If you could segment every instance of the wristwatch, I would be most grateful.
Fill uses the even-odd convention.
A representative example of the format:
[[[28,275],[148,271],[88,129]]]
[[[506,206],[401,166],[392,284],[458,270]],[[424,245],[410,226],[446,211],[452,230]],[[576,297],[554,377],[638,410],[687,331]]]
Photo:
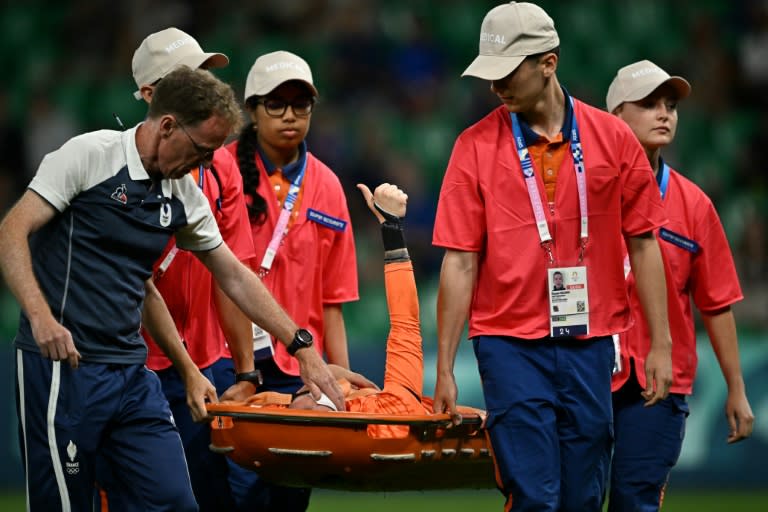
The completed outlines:
[[[263,382],[262,374],[260,370],[254,370],[246,372],[237,373],[235,377],[235,382],[247,381],[252,383],[258,388]]]
[[[288,353],[294,357],[297,351],[303,348],[311,347],[313,344],[313,337],[311,333],[305,329],[301,328],[297,330],[291,343],[287,348]]]

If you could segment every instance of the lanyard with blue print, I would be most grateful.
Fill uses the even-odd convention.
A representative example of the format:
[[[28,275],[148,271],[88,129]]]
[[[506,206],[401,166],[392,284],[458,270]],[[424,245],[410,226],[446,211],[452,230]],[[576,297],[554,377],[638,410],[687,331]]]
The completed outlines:
[[[515,113],[510,113],[513,135],[521,165],[521,169],[525,180],[541,243],[547,254],[550,264],[554,263],[554,257],[552,251],[552,240],[535,178],[533,164],[523,137],[518,118]],[[588,210],[585,171],[583,159],[583,154],[575,111],[569,128],[571,141],[570,148],[573,156],[574,170],[576,174],[580,213],[580,233],[581,247],[579,257],[580,262],[583,258],[584,252],[588,238]],[[573,101],[570,97],[571,107],[573,110]]]
[[[694,240],[678,233],[672,231],[663,226],[659,228],[659,238],[693,254],[699,253],[700,245]],[[662,162],[662,166],[659,172],[659,185],[662,201],[665,197],[668,189],[670,170],[666,163]]]
[[[288,226],[291,215],[296,204],[306,170],[307,160],[305,158],[302,167],[300,171],[294,179],[290,186],[286,199],[284,200],[280,215],[275,226],[270,242],[266,250],[260,266],[259,274],[262,278],[269,272],[271,268],[281,242],[288,230]]]
[[[216,207],[219,212],[222,208],[222,197],[223,191],[221,182],[215,167],[211,164],[210,170],[218,187],[219,191],[218,196],[215,201]],[[205,167],[201,164],[199,167],[199,172],[198,185],[200,190],[204,190],[205,178]]]
[[[670,174],[670,169],[668,165],[664,162],[662,162],[662,167],[659,172],[660,172],[660,176],[659,185],[661,197],[662,201],[665,198],[668,187]]]

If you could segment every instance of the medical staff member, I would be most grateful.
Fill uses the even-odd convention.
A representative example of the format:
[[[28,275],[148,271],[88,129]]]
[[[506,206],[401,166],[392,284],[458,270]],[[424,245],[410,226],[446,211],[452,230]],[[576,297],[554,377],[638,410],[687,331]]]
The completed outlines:
[[[620,357],[613,383],[613,399],[615,443],[611,469],[609,510],[619,512],[640,510],[651,511],[660,509],[671,469],[678,460],[684,436],[686,419],[689,413],[686,396],[691,394],[697,366],[696,337],[691,300],[700,312],[728,389],[725,407],[729,428],[727,443],[734,443],[749,437],[753,429],[754,417],[746,395],[740,364],[735,321],[731,306],[743,298],[729,245],[717,213],[710,199],[699,187],[672,168],[661,158],[661,150],[674,141],[678,120],[678,102],[689,95],[691,88],[686,80],[668,73],[647,59],[622,67],[610,85],[607,95],[607,109],[628,124],[642,145],[655,175],[658,190],[669,222],[655,231],[665,260],[668,314],[673,341],[673,380],[669,397],[652,408],[645,407],[641,392],[647,383],[643,367],[650,343],[646,322],[638,296],[635,272],[627,274],[627,285],[630,292],[634,327],[620,335]]]
[[[600,511],[612,443],[611,374],[615,352],[610,334],[628,329],[632,322],[622,268],[624,240],[638,274],[640,297],[651,325],[651,346],[644,369],[649,379],[644,396],[649,406],[666,397],[671,379],[671,342],[667,324],[662,261],[653,230],[666,221],[646,157],[631,131],[615,118],[572,97],[556,78],[560,41],[551,18],[536,4],[511,2],[491,9],[480,26],[479,55],[463,73],[487,80],[502,105],[462,133],[456,141],[441,188],[432,243],[445,249],[438,295],[438,354],[434,412],[454,412],[458,392],[452,368],[467,316],[482,383],[499,485],[509,510]],[[555,290],[554,274],[560,271],[566,290]]]
[[[203,264],[189,251],[179,250],[173,238],[155,265],[153,275],[155,285],[165,301],[180,336],[194,363],[210,381],[222,389],[222,399],[242,399],[255,391],[259,376],[253,372],[250,320],[223,294]],[[219,511],[229,498],[226,459],[210,451],[210,431],[207,424],[195,422],[189,411],[183,379],[146,330],[141,329],[148,346],[147,366],[158,374],[183,443],[193,489],[201,511]],[[240,261],[250,265],[249,260],[255,255],[242,188],[242,182],[235,159],[224,147],[214,150],[210,166],[199,165],[189,174],[205,196],[225,242]],[[156,84],[168,73],[180,66],[207,69],[224,67],[230,62],[225,54],[205,52],[192,36],[173,26],[146,36],[134,53],[132,64],[132,73],[138,89],[133,96],[150,104]],[[235,355],[239,384],[228,393],[224,391],[234,384],[230,379],[223,383],[215,383],[212,365],[226,354],[227,339]],[[120,498],[113,492],[110,502]]]
[[[251,121],[242,131],[238,140],[226,146],[237,157],[249,212],[256,255],[254,268],[266,286],[293,317],[307,325],[314,338],[314,348],[330,362],[348,368],[349,362],[342,304],[358,299],[357,269],[352,227],[344,193],[338,178],[333,171],[309,152],[305,140],[318,94],[309,65],[301,57],[286,51],[276,51],[258,57],[248,73],[245,85],[245,104]],[[295,392],[302,384],[291,351],[254,325],[255,366],[262,374],[264,381],[259,391]],[[278,510],[306,510],[310,491],[272,487],[269,493],[271,506]],[[248,494],[253,496],[253,484],[238,485],[236,474],[229,479],[235,495],[237,487],[250,488]],[[254,474],[232,466],[233,473],[240,472],[243,481],[253,479]]]

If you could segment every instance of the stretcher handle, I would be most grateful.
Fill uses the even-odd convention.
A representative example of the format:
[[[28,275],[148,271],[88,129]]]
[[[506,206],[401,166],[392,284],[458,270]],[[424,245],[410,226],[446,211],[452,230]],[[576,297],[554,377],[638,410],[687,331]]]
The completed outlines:
[[[450,414],[424,415],[389,415],[307,410],[292,410],[287,414],[284,409],[276,410],[261,410],[251,407],[226,408],[222,407],[213,407],[209,405],[208,409],[210,413],[216,416],[230,417],[242,421],[265,423],[307,424],[329,426],[362,425],[404,425],[422,428],[427,427],[440,427],[445,428],[451,426],[451,418]],[[480,428],[483,422],[483,417],[474,414],[462,415],[462,425]]]

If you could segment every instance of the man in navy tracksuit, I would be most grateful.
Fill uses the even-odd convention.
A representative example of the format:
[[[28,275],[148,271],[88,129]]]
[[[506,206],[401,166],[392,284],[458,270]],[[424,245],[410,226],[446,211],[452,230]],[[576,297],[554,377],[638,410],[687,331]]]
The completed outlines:
[[[143,320],[182,374],[186,385],[195,390],[197,419],[205,418],[204,398],[216,400],[215,391],[190,360],[150,279],[153,265],[173,234],[179,248],[194,251],[229,296],[253,320],[280,339],[311,346],[295,324],[274,301],[257,277],[236,259],[223,242],[206,199],[186,173],[199,165],[209,165],[213,153],[240,123],[240,111],[231,89],[207,72],[184,67],[170,73],[157,85],[147,120],[126,132],[104,130],[75,137],[44,159],[26,192],[0,225],[0,264],[5,280],[23,308],[17,337],[17,398],[22,454],[25,461],[28,511],[91,510],[95,455],[103,455],[117,479],[130,491],[124,506],[131,510],[197,510],[178,433],[157,376],[145,368],[146,347],[138,330]],[[295,350],[304,377],[318,397],[321,390],[340,406],[344,406],[341,391],[315,350]]]

